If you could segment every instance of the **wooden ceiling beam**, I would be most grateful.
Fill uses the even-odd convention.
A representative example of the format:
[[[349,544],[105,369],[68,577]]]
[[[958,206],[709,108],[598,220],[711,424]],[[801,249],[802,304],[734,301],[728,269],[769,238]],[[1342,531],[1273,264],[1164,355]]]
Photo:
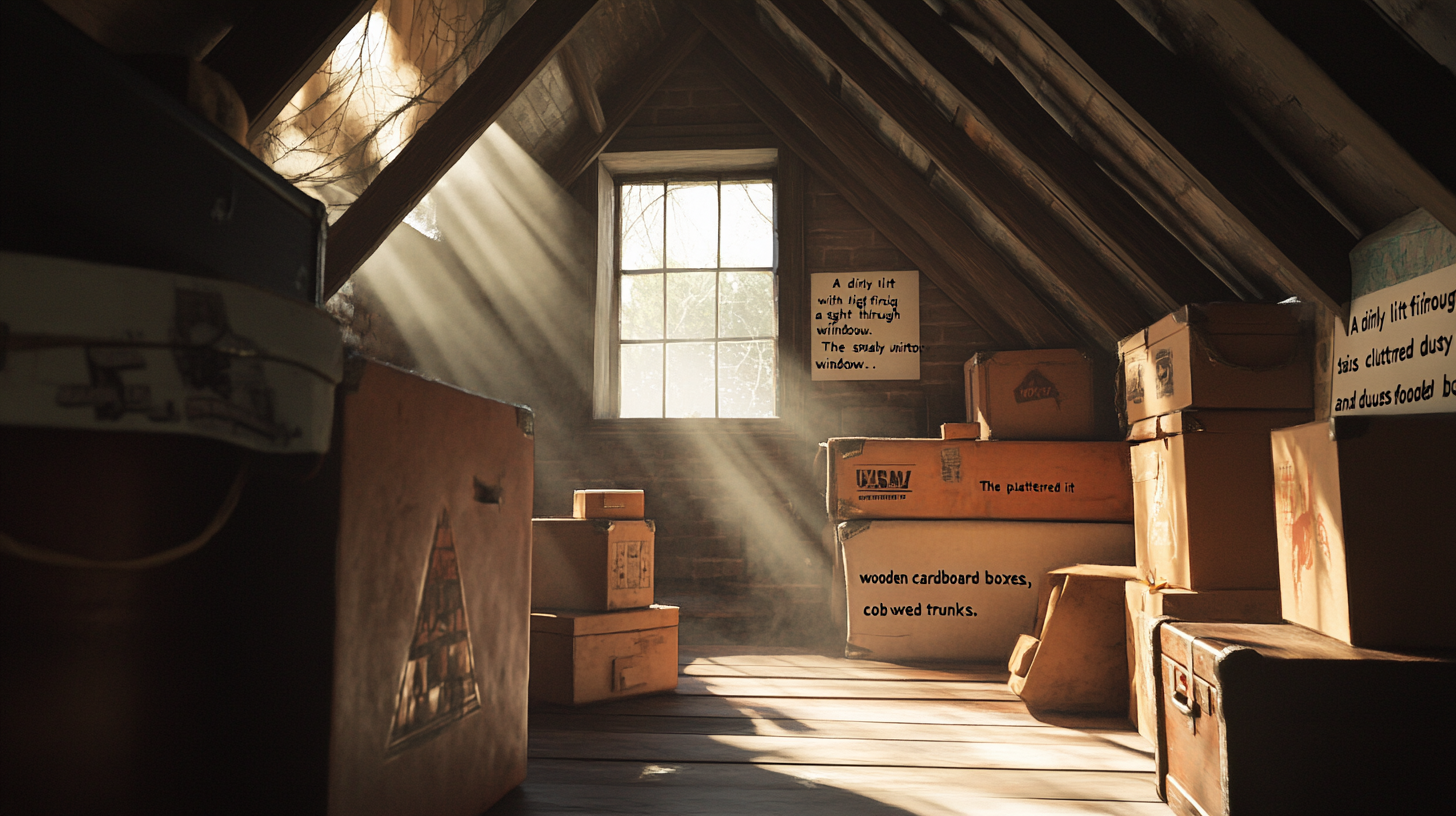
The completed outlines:
[[[774,6],[876,105],[909,135],[951,181],[960,186],[996,217],[1017,240],[1038,256],[1060,283],[1057,291],[1043,291],[1049,299],[1063,298],[1067,314],[1081,314],[1113,338],[1121,338],[1147,325],[1159,315],[1147,310],[1124,289],[1124,284],[1039,202],[1033,199],[1021,182],[1008,175],[914,89],[908,86],[831,10],[818,0],[772,0]]]
[[[921,268],[989,332],[1006,338],[1006,326],[1022,343],[1034,346],[1079,345],[1081,341],[1056,312],[1040,300],[995,251],[934,193],[929,184],[879,141],[833,97],[817,78],[781,49],[755,19],[737,9],[704,0],[689,0],[688,6],[725,48],[713,50],[722,76],[750,108],[828,181],[842,187],[842,194],[920,266],[930,254],[942,260]],[[733,71],[730,61],[735,60],[770,93],[749,98],[741,73]],[[919,240],[911,240],[899,223],[906,225]],[[785,110],[794,122],[785,121]]]
[[[970,281],[965,275],[937,253],[905,219],[838,156],[723,45],[711,39],[703,45],[703,54],[722,82],[757,116],[765,122],[786,147],[841,195],[954,302],[964,310],[1002,348],[1027,348],[1043,343],[1060,344],[1072,336],[1069,330],[1056,335],[1059,322],[1052,327],[1051,337],[1029,338],[1004,318],[995,306]]]
[[[947,22],[924,3],[889,0],[862,0],[880,18],[909,43],[921,60],[970,105],[979,110],[1001,137],[1033,165],[1032,169],[1061,194],[1065,205],[1103,236],[1134,272],[1143,276],[1148,287],[1164,292],[1173,305],[1228,298],[1231,290],[1171,233],[1098,166],[1096,162],[1024,88],[1004,65],[989,63]]]
[[[326,253],[325,296],[331,296],[443,176],[547,64],[599,0],[553,0],[549,3],[534,3],[508,31],[460,87],[434,113],[331,228]]]
[[[1356,239],[1269,154],[1187,64],[1165,49],[1114,0],[1020,0],[1162,136],[1230,205],[1290,263],[1286,273],[1304,281],[1276,281],[1286,292],[1299,290],[1301,283],[1316,288],[1335,304],[1350,300],[1349,252]]]
[[[606,122],[599,96],[590,81],[571,42],[568,42],[559,52],[557,58],[584,119],[594,134],[600,134],[605,130]]]
[[[243,101],[249,117],[248,142],[252,142],[272,123],[287,104],[316,72],[346,34],[374,6],[374,0],[320,0],[313,2],[273,0],[256,4],[251,14],[239,21],[207,55],[204,62],[229,80]]]
[[[568,187],[591,165],[649,97],[703,39],[705,30],[693,15],[683,15],[682,19],[668,32],[661,46],[644,58],[617,84],[604,103],[604,127],[599,131],[584,131],[567,143],[551,163],[550,174],[563,187]]]

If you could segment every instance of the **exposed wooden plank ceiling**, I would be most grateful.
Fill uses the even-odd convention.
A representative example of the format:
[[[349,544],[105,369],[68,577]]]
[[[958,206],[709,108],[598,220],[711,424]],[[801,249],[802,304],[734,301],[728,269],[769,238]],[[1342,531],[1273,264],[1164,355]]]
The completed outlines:
[[[1108,345],[1119,334],[1183,302],[1223,298],[1275,300],[1292,295],[1337,309],[1349,296],[1348,250],[1358,237],[1421,205],[1449,227],[1456,226],[1449,141],[1456,132],[1456,83],[1431,44],[1443,39],[1413,36],[1409,19],[1355,0],[1281,2],[1197,0],[601,0],[602,11],[580,22],[589,0],[534,5],[451,100],[443,105],[335,225],[329,250],[331,289],[357,265],[494,119],[564,186],[573,182],[606,147],[762,146],[777,138],[835,187],[993,336],[1006,345]],[[191,9],[170,0],[47,0],[94,37],[120,52],[146,50],[202,56],[235,84],[261,128],[371,3],[349,0],[290,5],[273,0],[219,0]],[[643,132],[627,125],[642,103],[704,36],[699,16],[721,43],[700,46],[728,85],[763,122],[705,128],[665,125]],[[573,30],[571,52],[541,71]]]

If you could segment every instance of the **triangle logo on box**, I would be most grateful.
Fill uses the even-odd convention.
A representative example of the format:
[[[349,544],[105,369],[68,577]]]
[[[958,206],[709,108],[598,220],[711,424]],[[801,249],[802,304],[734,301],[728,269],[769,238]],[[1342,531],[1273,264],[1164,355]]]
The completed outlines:
[[[393,754],[419,743],[480,708],[478,687],[474,673],[474,658],[457,555],[447,510],[442,508],[437,523],[418,604],[413,636],[401,675],[387,753]]]
[[[1017,404],[1045,399],[1053,399],[1060,405],[1060,395],[1056,386],[1037,370],[1033,369],[1014,390],[1014,397]]]

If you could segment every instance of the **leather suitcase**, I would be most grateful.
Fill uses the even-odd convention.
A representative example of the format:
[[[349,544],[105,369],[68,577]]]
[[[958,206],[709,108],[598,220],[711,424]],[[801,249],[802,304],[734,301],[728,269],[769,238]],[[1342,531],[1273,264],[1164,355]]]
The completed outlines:
[[[1157,688],[1160,724],[1157,746],[1159,793],[1177,813],[1193,815],[1426,813],[1444,811],[1449,773],[1449,724],[1456,720],[1456,706],[1449,691],[1456,687],[1456,660],[1360,649],[1293,624],[1190,623],[1171,620],[1160,625]]]

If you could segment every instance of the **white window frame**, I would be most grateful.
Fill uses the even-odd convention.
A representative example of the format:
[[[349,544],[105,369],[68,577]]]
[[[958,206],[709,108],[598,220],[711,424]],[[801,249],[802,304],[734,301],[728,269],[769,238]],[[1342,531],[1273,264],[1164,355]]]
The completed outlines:
[[[594,346],[593,418],[637,422],[673,422],[692,421],[672,418],[620,418],[618,297],[619,277],[617,250],[618,230],[618,177],[655,176],[661,178],[704,176],[744,177],[759,173],[765,178],[774,179],[778,151],[773,148],[736,150],[662,151],[634,153],[603,154],[597,163],[598,251]],[[775,346],[775,417],[756,420],[773,422],[783,415],[783,355],[776,327]],[[777,220],[775,216],[775,248],[773,268],[776,310],[780,310]],[[709,422],[744,421],[731,418],[703,418]],[[779,197],[775,178],[775,201]]]

